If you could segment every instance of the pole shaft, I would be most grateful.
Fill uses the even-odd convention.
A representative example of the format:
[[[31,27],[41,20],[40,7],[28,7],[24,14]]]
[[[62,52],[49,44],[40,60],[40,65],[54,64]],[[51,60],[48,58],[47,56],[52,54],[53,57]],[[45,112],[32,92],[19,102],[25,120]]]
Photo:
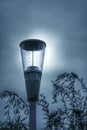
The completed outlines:
[[[30,130],[36,130],[36,102],[34,101],[30,101]]]

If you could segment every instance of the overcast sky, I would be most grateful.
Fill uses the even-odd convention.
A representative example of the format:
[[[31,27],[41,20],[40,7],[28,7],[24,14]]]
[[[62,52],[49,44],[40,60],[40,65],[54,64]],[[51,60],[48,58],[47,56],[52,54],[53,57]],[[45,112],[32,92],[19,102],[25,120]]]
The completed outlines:
[[[20,57],[20,53],[19,44],[22,40],[32,38],[39,38],[47,43],[47,46],[48,56],[45,55],[45,60],[43,72],[41,88],[41,92],[43,91],[47,93],[46,89],[49,88],[50,84],[50,80],[51,80],[55,79],[58,73],[65,72],[72,72],[72,71],[77,73],[86,80],[87,72],[87,0],[0,0],[0,90],[6,90],[4,89],[10,90],[8,89],[13,90],[22,95],[26,98],[26,93],[23,74],[22,65]],[[49,61],[48,63],[46,62]]]

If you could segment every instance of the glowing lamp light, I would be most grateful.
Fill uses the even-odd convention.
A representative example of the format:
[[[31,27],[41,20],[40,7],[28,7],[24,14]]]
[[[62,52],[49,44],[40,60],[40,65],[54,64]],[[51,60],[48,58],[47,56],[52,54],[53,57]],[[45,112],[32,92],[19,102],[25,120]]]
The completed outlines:
[[[20,43],[20,44],[22,59],[23,66],[25,79],[26,87],[28,99],[30,101],[37,101],[39,94],[40,85],[41,77],[42,73],[43,65],[45,50],[46,45],[45,42],[37,39],[27,39],[29,40],[25,40]]]

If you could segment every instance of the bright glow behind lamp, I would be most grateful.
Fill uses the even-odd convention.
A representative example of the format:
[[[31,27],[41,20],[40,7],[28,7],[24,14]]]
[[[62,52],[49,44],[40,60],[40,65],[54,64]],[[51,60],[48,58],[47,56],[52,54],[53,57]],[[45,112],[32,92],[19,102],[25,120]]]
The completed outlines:
[[[29,40],[22,41],[20,44],[22,59],[23,66],[25,79],[27,94],[29,102],[30,101],[36,101],[38,100],[40,85],[41,78],[43,66],[44,57],[45,49],[46,45],[45,42],[41,41],[42,40],[32,39],[27,39]]]

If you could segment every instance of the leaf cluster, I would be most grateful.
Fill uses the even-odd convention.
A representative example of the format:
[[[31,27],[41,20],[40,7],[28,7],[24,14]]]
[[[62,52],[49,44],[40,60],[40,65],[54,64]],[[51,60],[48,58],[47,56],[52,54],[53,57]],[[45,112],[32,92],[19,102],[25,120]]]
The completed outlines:
[[[28,119],[29,115],[29,106],[27,102],[26,102],[15,93],[16,92],[10,91],[2,91],[4,92],[0,92],[0,98],[3,99],[1,100],[6,99],[6,102],[4,106],[4,121],[2,122],[0,122],[0,130],[28,130],[29,128],[29,127],[26,123],[26,119]]]
[[[68,73],[64,72],[66,73],[60,74],[58,75],[55,81],[52,81],[51,80],[53,89],[52,94],[52,101],[53,99],[52,105],[58,104],[57,105],[57,109],[55,110],[51,108],[53,110],[50,110],[49,103],[47,101],[46,97],[43,95],[41,95],[40,104],[44,113],[45,118],[46,120],[45,129],[49,130],[53,129],[58,130],[83,130],[87,129],[87,87],[83,81],[84,80],[77,75],[78,74],[72,73]],[[62,106],[60,109],[60,104],[62,104]],[[60,98],[60,102],[59,100]]]

